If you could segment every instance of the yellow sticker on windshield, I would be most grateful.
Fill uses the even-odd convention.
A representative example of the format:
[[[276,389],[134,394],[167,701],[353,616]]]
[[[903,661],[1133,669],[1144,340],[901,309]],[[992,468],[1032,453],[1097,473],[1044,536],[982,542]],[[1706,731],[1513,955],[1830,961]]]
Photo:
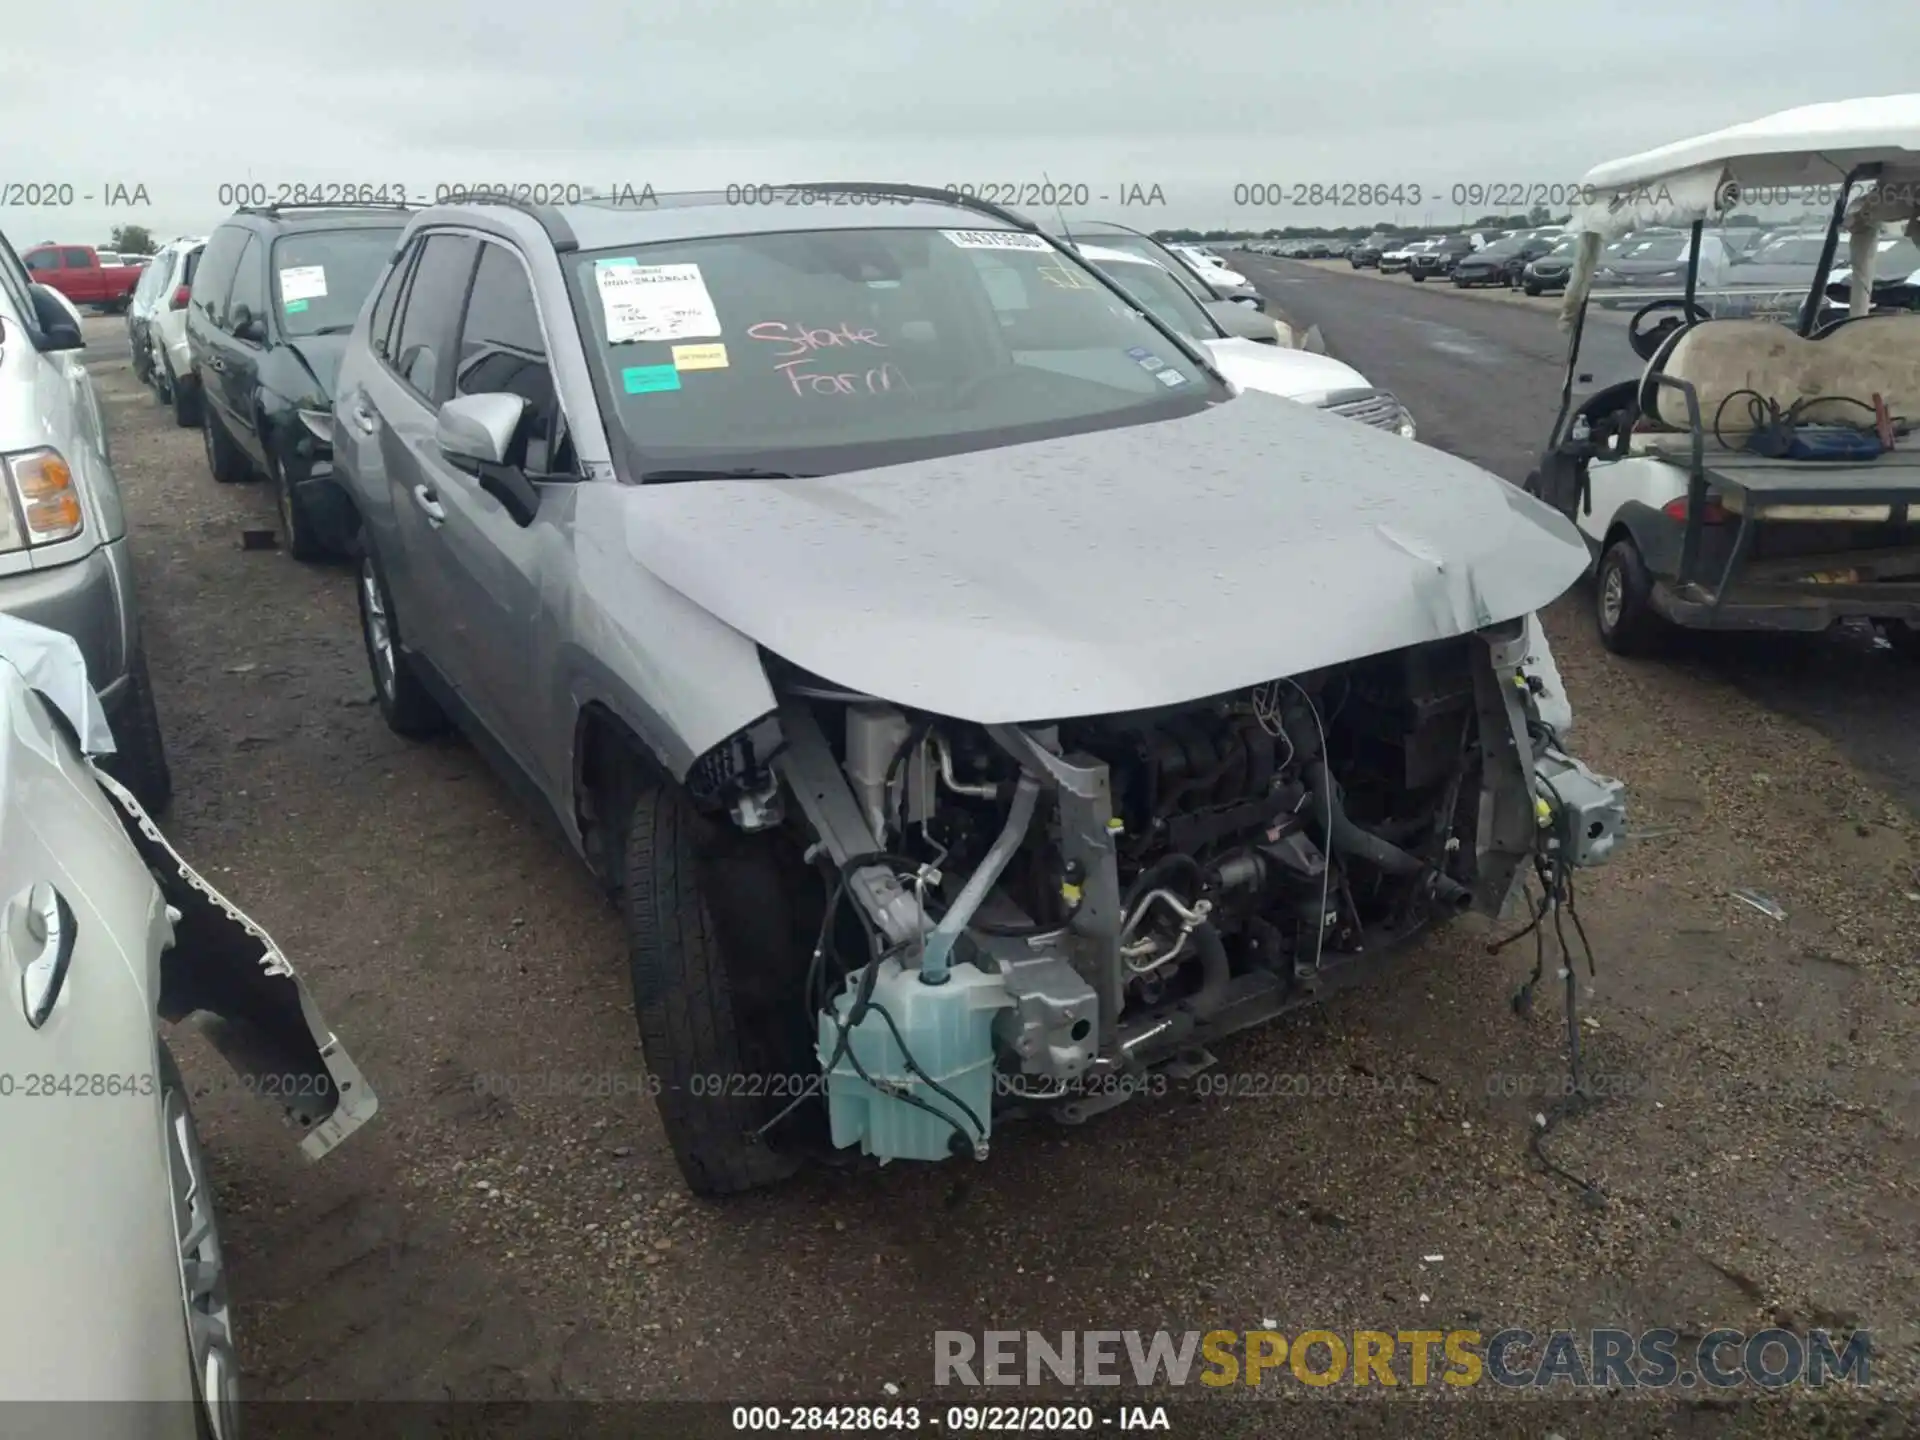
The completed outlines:
[[[725,344],[717,344],[674,345],[671,352],[674,367],[680,371],[729,368],[729,361]]]

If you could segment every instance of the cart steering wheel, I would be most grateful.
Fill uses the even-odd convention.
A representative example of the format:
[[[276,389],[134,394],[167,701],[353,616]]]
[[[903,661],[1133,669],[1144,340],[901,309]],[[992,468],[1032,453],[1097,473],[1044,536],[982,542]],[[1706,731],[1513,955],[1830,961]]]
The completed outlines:
[[[1629,320],[1628,342],[1635,354],[1644,361],[1650,361],[1672,332],[1688,322],[1710,320],[1714,316],[1697,302],[1681,297],[1662,297],[1638,309]],[[1642,327],[1648,316],[1667,310],[1684,311],[1685,319],[1670,316],[1658,325]]]

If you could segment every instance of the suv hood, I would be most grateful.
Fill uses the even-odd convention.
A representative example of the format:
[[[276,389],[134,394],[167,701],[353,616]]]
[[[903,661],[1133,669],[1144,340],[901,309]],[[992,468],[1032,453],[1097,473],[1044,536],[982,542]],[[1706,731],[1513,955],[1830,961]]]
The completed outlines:
[[[1542,608],[1584,572],[1588,552],[1569,521],[1486,471],[1440,451],[1278,398],[1253,392],[1190,417],[815,479],[626,485],[616,491],[627,551],[655,576],[763,647],[837,684],[953,718],[991,724],[1106,713],[1184,702],[1354,658],[1465,633]],[[578,524],[599,524],[583,505]]]
[[[320,387],[323,398],[331,400],[334,396],[337,377],[351,337],[347,334],[306,336],[288,340],[288,346],[298,357]]]

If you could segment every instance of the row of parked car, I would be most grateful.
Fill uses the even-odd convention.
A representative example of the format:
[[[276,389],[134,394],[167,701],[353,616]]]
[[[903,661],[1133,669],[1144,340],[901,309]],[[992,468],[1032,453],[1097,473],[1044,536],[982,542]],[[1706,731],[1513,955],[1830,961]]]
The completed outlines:
[[[0,1394],[13,1401],[145,1402],[123,1406],[140,1435],[195,1440],[237,1433],[237,1356],[218,1215],[187,1085],[157,1022],[193,1019],[248,1089],[279,1104],[306,1156],[324,1156],[376,1113],[377,1099],[272,938],[176,852],[154,821],[173,793],[128,554],[127,523],[99,402],[86,364],[80,306],[44,277],[84,267],[27,265],[0,235],[0,1158],[0,1272],[34,1303],[0,1315]]]

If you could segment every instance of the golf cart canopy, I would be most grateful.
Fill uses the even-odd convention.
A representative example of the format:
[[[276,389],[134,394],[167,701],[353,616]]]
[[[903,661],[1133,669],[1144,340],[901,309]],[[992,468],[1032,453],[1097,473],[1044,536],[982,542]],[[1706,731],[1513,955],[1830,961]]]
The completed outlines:
[[[1742,193],[1773,188],[1854,186],[1846,212],[1834,218],[1848,229],[1854,281],[1849,306],[1853,314],[1867,313],[1877,241],[1885,224],[1905,223],[1909,235],[1920,236],[1920,93],[1811,104],[1599,165],[1587,172],[1581,188],[1593,198],[1575,209],[1567,228],[1581,237],[1561,310],[1562,326],[1569,326],[1588,300],[1602,245],[1633,231],[1658,226],[1689,226],[1722,219],[1739,205]]]

